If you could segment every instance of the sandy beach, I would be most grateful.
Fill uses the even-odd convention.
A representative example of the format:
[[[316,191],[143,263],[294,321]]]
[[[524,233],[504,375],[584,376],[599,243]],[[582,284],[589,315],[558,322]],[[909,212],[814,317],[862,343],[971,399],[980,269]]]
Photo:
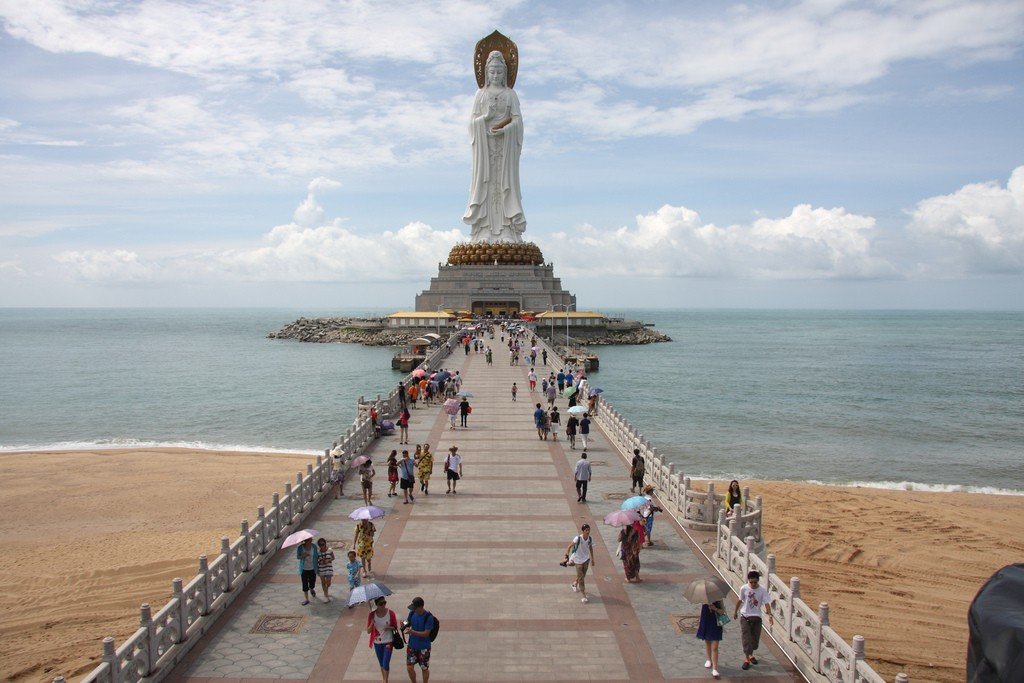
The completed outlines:
[[[77,680],[96,665],[105,635],[113,635],[119,644],[138,627],[138,605],[148,601],[156,612],[170,598],[172,578],[194,578],[199,554],[218,555],[221,537],[237,538],[241,518],[255,521],[257,505],[269,506],[272,493],[278,491],[311,461],[311,456],[197,451],[177,448],[111,451],[0,453],[0,502],[5,513],[0,517],[0,615],[0,669],[6,680],[49,681],[58,673]]]
[[[105,634],[121,641],[137,628],[138,605],[148,601],[157,609],[169,598],[171,578],[194,576],[198,554],[217,554],[221,535],[236,538],[239,519],[255,517],[255,508],[304,468],[308,456],[150,449],[146,450],[0,454],[3,548],[0,554],[0,608],[5,616],[0,631],[0,669],[8,680],[49,681],[56,673],[78,678],[95,666]],[[831,604],[831,625],[847,639],[858,633],[866,637],[869,660],[889,680],[900,670],[919,681],[962,681],[966,647],[966,610],[978,587],[999,567],[1024,557],[1024,497],[953,493],[928,493],[754,481],[743,483],[765,499],[765,532],[783,577],[800,576],[805,602]]]
[[[849,642],[857,634],[865,636],[869,662],[889,681],[899,672],[907,672],[912,681],[964,681],[968,632],[966,613],[979,587],[999,568],[1024,559],[1024,496],[955,493],[937,493],[838,487],[771,481],[747,481],[751,494],[764,496],[764,533],[771,553],[776,554],[778,573],[784,577],[799,576],[803,601],[816,608],[821,601],[830,604],[830,625]],[[728,482],[716,482],[716,490],[725,490]]]

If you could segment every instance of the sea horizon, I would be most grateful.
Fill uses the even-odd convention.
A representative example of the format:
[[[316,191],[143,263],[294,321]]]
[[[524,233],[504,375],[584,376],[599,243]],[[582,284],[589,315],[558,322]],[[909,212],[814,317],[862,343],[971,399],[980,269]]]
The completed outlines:
[[[605,313],[641,319],[673,337],[673,342],[640,347],[596,347],[602,369],[591,377],[610,401],[692,480],[762,479],[903,490],[1024,494],[1024,476],[1016,472],[1024,446],[1022,394],[1009,369],[1024,367],[1024,313],[1013,311],[798,309],[643,309],[604,309]],[[389,368],[394,348],[338,344],[312,344],[266,339],[266,334],[298,317],[369,315],[385,308],[346,306],[328,309],[230,307],[0,308],[0,402],[10,407],[0,426],[0,452],[164,447],[306,454],[318,454],[352,422],[357,397],[385,394],[402,375]]]

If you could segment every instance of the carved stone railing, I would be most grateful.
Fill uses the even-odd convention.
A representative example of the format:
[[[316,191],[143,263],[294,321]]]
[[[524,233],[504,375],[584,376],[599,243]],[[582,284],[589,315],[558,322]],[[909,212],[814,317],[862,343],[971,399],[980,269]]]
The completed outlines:
[[[788,586],[775,572],[775,556],[761,557],[764,551],[761,495],[751,499],[749,488],[743,489],[743,503],[728,517],[724,505],[724,495],[715,492],[714,484],[709,482],[706,492],[692,489],[690,478],[677,471],[637,428],[607,401],[599,397],[594,421],[625,460],[631,462],[634,449],[638,449],[645,462],[645,481],[655,485],[659,502],[682,526],[699,531],[715,531],[717,540],[714,554],[710,559],[736,592],[746,583],[746,574],[753,569],[762,573],[762,584],[771,594],[774,627],[764,626],[808,680],[836,683],[885,683],[884,679],[865,662],[865,639],[859,635],[854,636],[852,647],[829,627],[829,607],[822,602],[817,613],[801,600],[799,578],[793,577]],[[540,342],[548,348],[550,365],[556,368],[564,366],[564,360],[546,343]],[[910,683],[906,674],[900,673],[894,679],[896,683]]]

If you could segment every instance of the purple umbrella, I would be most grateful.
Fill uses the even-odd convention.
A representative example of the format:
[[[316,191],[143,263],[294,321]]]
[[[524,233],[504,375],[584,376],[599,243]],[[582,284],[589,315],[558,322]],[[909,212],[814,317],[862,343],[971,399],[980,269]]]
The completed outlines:
[[[351,520],[370,520],[379,518],[385,516],[385,511],[379,507],[370,505],[357,508],[348,516]]]
[[[612,512],[605,516],[604,523],[611,526],[618,527],[626,526],[640,520],[640,515],[635,509],[621,510],[621,509]]]

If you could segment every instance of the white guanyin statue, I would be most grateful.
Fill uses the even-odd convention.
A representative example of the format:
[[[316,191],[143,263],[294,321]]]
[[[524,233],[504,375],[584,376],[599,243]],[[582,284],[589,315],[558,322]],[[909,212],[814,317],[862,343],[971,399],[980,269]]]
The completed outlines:
[[[523,127],[519,100],[510,83],[508,66],[501,51],[489,51],[484,69],[485,79],[475,98],[470,122],[473,162],[469,203],[462,221],[471,226],[471,243],[521,242],[526,223],[521,198],[519,167],[523,138]]]

